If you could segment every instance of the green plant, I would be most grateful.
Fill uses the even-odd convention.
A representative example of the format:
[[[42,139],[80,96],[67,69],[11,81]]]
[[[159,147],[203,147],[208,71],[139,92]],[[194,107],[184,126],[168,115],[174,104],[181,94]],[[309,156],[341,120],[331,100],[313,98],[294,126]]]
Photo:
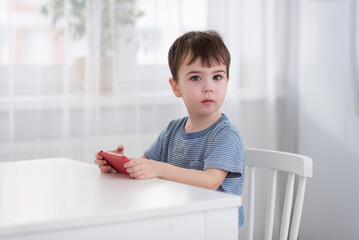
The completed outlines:
[[[135,9],[135,0],[100,0],[101,2],[90,0],[69,0],[66,2],[70,5],[66,7],[68,10],[67,20],[68,24],[68,31],[73,40],[77,40],[81,39],[85,36],[86,28],[86,7],[88,7],[92,4],[93,9],[97,9],[96,5],[101,6],[101,52],[104,54],[108,53],[112,51],[119,36],[119,32],[121,27],[134,25],[135,21],[139,18],[144,15],[144,13]],[[42,6],[41,13],[51,18],[53,27],[60,28],[57,37],[64,35],[64,28],[60,25],[64,23],[65,15],[65,0],[50,0]]]

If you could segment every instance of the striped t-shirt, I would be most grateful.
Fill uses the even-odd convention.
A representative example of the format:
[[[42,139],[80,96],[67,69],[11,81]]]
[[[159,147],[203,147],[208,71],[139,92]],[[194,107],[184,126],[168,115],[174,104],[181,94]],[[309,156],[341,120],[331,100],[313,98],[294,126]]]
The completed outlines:
[[[239,132],[235,126],[231,124],[227,116],[223,114],[221,118],[214,124],[210,127],[199,132],[187,133],[183,130],[188,117],[171,121],[167,127],[161,133],[155,142],[144,153],[147,158],[171,164],[179,167],[191,169],[202,170],[210,168],[215,168],[224,170],[228,172],[227,176],[217,190],[228,193],[238,195],[242,195],[245,167],[245,151],[240,136]],[[242,227],[244,223],[244,215],[242,206],[239,210],[239,226]]]

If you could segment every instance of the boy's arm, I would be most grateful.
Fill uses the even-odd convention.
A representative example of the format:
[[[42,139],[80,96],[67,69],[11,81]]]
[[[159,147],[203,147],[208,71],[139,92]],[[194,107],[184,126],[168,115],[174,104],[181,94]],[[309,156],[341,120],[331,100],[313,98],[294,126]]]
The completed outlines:
[[[227,175],[228,172],[224,170],[212,168],[211,169],[201,170],[188,169],[175,166],[165,163],[147,159],[145,156],[141,156],[145,158],[132,159],[130,162],[125,164],[127,171],[130,175],[132,177],[136,179],[147,179],[157,177],[163,179],[196,186],[216,190],[220,186]]]
[[[163,179],[177,182],[196,186],[211,189],[216,191],[222,183],[226,177],[228,172],[224,170],[212,168],[204,170],[198,170],[182,168],[165,163],[159,163],[163,165],[159,168],[161,168],[161,172],[159,178]]]

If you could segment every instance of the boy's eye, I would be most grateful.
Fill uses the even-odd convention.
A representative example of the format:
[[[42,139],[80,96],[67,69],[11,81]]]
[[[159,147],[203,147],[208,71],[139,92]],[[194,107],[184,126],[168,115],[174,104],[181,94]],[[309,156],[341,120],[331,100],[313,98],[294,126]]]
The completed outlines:
[[[194,81],[198,81],[202,79],[198,76],[192,76],[190,79],[190,80]]]
[[[222,76],[220,75],[216,75],[212,78],[215,80],[221,80],[222,78]]]

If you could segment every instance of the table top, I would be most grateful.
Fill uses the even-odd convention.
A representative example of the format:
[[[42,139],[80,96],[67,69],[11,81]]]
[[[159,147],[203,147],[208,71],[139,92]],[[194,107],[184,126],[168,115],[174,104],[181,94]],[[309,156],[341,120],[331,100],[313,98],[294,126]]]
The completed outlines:
[[[102,174],[96,165],[64,158],[52,158],[48,159],[31,160],[0,163],[0,237],[47,230],[65,229],[71,227],[144,219],[209,210],[237,207],[241,206],[241,197],[159,179],[135,180],[124,174],[116,173]]]

